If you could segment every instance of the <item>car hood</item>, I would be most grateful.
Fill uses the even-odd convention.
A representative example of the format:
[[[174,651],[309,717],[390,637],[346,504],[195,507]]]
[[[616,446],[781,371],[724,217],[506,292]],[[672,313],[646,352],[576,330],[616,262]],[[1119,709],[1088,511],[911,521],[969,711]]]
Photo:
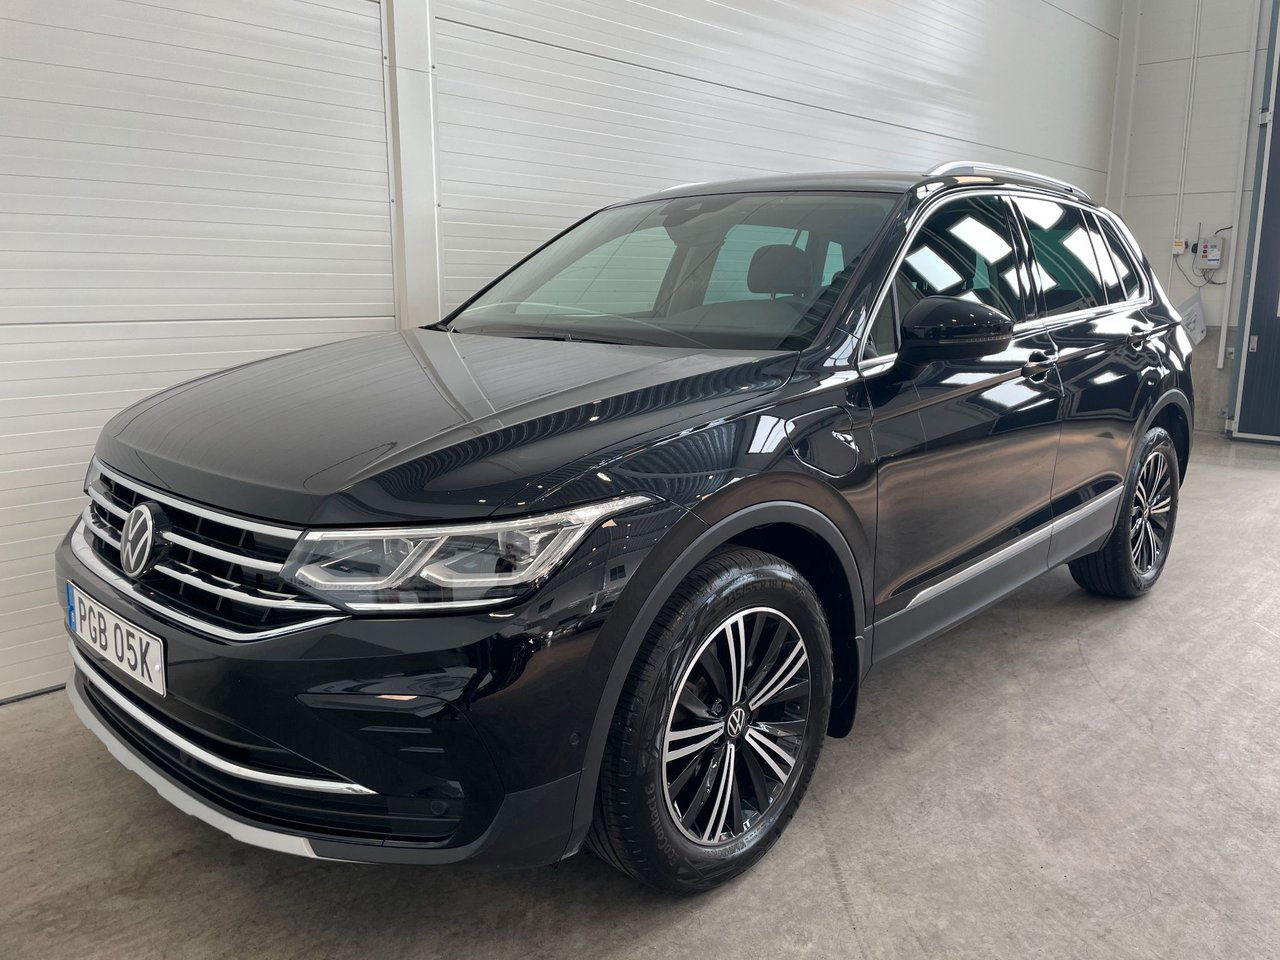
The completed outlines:
[[[332,524],[448,520],[488,516],[513,499],[524,509],[548,489],[638,444],[706,421],[715,412],[753,402],[784,384],[796,355],[503,338],[414,329],[335,343],[250,363],[170,388],[121,412],[105,426],[96,451],[103,462],[139,480],[187,498],[238,513],[298,524]]]

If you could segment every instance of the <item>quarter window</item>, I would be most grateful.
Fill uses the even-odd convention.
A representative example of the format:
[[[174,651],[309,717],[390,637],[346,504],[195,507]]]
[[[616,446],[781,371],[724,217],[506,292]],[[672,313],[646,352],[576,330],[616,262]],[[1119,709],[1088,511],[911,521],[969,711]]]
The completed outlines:
[[[1105,243],[1110,253],[1121,293],[1120,299],[1125,301],[1139,298],[1141,294],[1140,268],[1133,258],[1127,245],[1119,237],[1114,226],[1105,219],[1099,217]]]
[[[897,349],[897,338],[898,328],[895,307],[895,291],[890,287],[873,321],[869,337],[863,355],[866,359],[895,353]]]
[[[1046,314],[1050,317],[1106,304],[1101,273],[1085,211],[1076,206],[1040,198],[1016,197],[1015,202],[1025,219],[1034,256],[1034,271],[1044,302]]]
[[[1124,294],[1118,270],[1099,228],[1097,218],[1090,214],[1086,214],[1087,231],[1096,262],[1099,268],[1101,282],[1108,302],[1114,304],[1123,302],[1126,298]]]

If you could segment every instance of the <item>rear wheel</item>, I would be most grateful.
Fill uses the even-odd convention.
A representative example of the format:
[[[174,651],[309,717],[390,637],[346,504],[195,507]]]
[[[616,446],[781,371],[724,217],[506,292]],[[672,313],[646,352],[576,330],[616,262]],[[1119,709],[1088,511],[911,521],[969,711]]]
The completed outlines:
[[[1139,447],[1127,481],[1123,504],[1112,534],[1100,550],[1070,562],[1069,568],[1076,582],[1091,593],[1130,599],[1143,594],[1158,580],[1169,555],[1177,514],[1180,481],[1178,460],[1172,438],[1163,428],[1155,427],[1148,431]]]
[[[830,706],[831,672],[830,639],[822,607],[811,586],[793,567],[776,557],[755,550],[731,549],[712,557],[696,568],[672,595],[650,631],[624,688],[607,745],[589,846],[606,861],[649,884],[679,892],[706,890],[739,874],[763,856],[781,834],[801,800],[820,752]]]

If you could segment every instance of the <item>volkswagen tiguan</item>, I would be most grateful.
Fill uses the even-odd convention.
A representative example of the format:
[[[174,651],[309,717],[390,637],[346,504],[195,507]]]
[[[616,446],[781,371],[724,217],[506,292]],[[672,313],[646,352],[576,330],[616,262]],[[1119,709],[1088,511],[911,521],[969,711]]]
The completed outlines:
[[[56,553],[75,673],[68,689],[78,715],[116,757],[180,809],[248,843],[310,857],[372,862],[549,864],[587,846],[616,868],[667,890],[701,891],[741,873],[772,847],[800,804],[826,739],[848,735],[867,671],[962,621],[1035,576],[1064,563],[1087,592],[1133,598],[1151,589],[1168,559],[1192,431],[1191,343],[1126,225],[1071,184],[1012,169],[957,162],[927,172],[802,175],[684,186],[601,209],[564,231],[450,313],[428,325],[294,352],[196,379],[130,406],[103,428],[86,481],[87,507]]]

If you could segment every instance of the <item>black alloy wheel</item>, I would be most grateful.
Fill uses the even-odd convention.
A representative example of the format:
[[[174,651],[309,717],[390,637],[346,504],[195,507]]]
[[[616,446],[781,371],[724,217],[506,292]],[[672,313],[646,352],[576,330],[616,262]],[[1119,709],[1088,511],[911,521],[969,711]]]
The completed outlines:
[[[1144,576],[1157,567],[1164,557],[1171,527],[1171,516],[1173,475],[1164,449],[1156,448],[1148,454],[1138,474],[1130,509],[1130,553],[1136,572]]]
[[[673,590],[645,636],[621,693],[602,761],[595,813],[586,844],[602,859],[634,877],[671,892],[689,893],[710,890],[749,869],[777,842],[805,794],[826,737],[833,683],[831,640],[825,609],[810,583],[793,566],[775,555],[747,547],[729,546],[703,560]]]
[[[663,755],[664,797],[674,822],[692,842],[708,845],[727,843],[743,835],[780,797],[794,771],[807,726],[811,686],[808,653],[803,636],[792,621],[775,608],[755,607],[733,614],[704,639],[684,673],[667,722]]]

